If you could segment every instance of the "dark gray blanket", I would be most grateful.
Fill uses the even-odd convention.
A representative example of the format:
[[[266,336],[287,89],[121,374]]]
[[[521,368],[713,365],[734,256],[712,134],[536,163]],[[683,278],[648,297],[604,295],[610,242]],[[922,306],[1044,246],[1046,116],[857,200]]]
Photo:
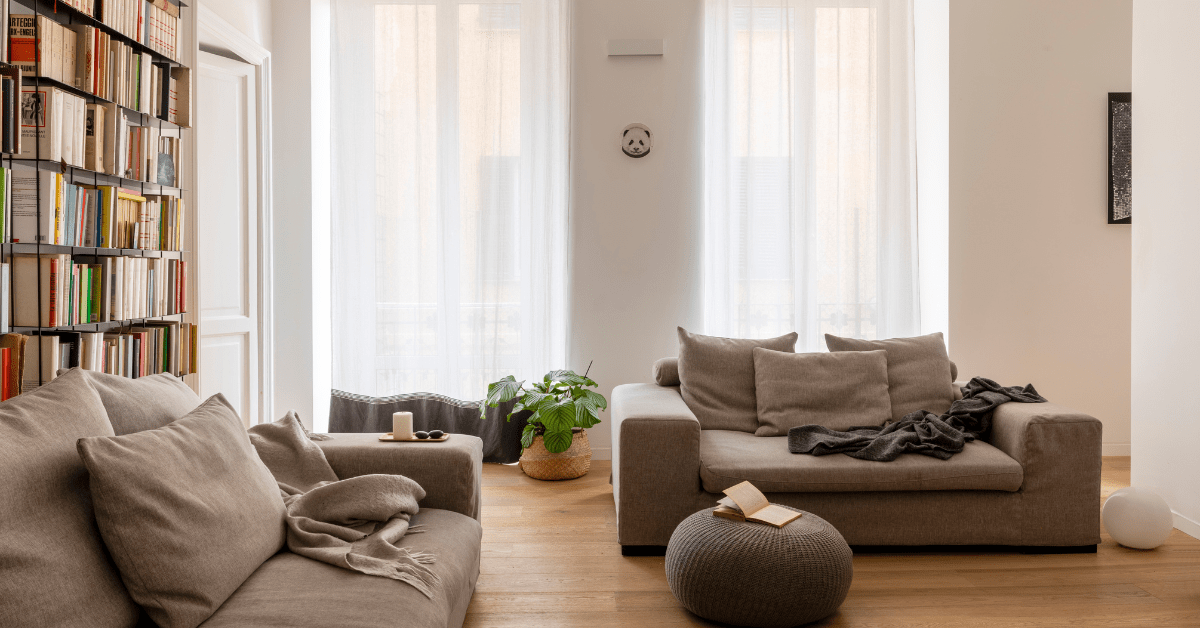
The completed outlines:
[[[984,435],[990,429],[992,414],[999,405],[1010,402],[1035,403],[1047,402],[1030,384],[1023,387],[1002,387],[993,380],[976,377],[962,388],[963,399],[953,402],[949,410],[940,416],[924,411],[910,413],[898,421],[890,421],[882,426],[853,427],[845,431],[836,431],[817,425],[797,426],[788,431],[789,452],[822,455],[842,453],[858,459],[889,462],[906,453],[917,453],[945,460],[962,451],[966,443]]]

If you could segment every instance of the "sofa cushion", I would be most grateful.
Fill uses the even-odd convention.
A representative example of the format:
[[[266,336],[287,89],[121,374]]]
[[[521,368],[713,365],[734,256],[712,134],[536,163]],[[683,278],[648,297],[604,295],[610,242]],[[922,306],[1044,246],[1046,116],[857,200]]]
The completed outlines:
[[[690,333],[678,327],[679,347],[678,370],[682,397],[699,421],[702,429],[720,429],[754,432],[758,427],[753,350],[757,347],[784,352],[793,352],[798,335],[794,332],[777,338],[760,340],[719,338]]]
[[[678,358],[672,357],[658,359],[653,366],[652,372],[655,383],[661,386],[680,386],[678,367]]]
[[[841,454],[818,456],[789,453],[786,436],[762,438],[736,431],[704,430],[700,436],[700,472],[703,488],[709,493],[718,493],[743,481],[750,481],[763,492],[841,492],[971,490],[1018,491],[1023,483],[1023,469],[1019,463],[998,449],[980,440],[967,443],[963,451],[945,461],[917,454],[905,454],[891,462],[864,461]]]
[[[138,619],[138,608],[127,592],[96,528],[86,469],[76,453],[76,439],[113,434],[99,395],[82,374],[70,371],[35,390],[0,403],[0,626],[57,626],[132,627]]]
[[[103,402],[114,432],[118,436],[161,427],[180,418],[200,405],[201,398],[180,379],[169,373],[164,373],[133,379],[115,375],[80,369],[74,369],[80,371],[98,392]]]
[[[206,628],[322,626],[336,626],[340,628],[375,628],[379,626],[417,626],[424,627],[461,626],[479,575],[482,529],[477,521],[461,514],[439,509],[423,509],[411,519],[412,525],[424,525],[427,532],[405,535],[398,544],[413,551],[435,554],[437,560],[430,567],[440,580],[432,599],[427,598],[411,586],[391,579],[361,574],[296,555],[285,551],[266,561],[245,582],[202,626]]]
[[[89,472],[97,524],[131,595],[161,628],[192,628],[208,618],[259,566],[283,546],[285,537],[285,506],[275,480],[254,451],[240,418],[220,393],[180,419],[164,427],[122,436],[81,438],[78,442],[78,452]]]
[[[830,352],[886,350],[887,354],[889,386],[891,401],[892,418],[897,421],[913,411],[924,410],[940,415],[948,411],[954,396],[950,362],[941,332],[939,332],[923,336],[882,340],[864,340],[838,337],[830,334],[825,335],[827,346]]]
[[[892,416],[888,387],[886,351],[796,354],[756,348],[753,352],[756,394],[759,424],[755,436],[786,436],[791,427],[816,424],[835,430],[843,430],[857,426],[881,425]]]

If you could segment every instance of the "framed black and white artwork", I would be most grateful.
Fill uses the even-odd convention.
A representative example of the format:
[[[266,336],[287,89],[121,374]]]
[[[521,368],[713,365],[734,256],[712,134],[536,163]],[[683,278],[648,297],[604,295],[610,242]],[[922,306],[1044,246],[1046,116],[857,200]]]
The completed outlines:
[[[1108,224],[1131,224],[1131,94],[1127,92],[1108,93],[1109,145],[1109,183]]]

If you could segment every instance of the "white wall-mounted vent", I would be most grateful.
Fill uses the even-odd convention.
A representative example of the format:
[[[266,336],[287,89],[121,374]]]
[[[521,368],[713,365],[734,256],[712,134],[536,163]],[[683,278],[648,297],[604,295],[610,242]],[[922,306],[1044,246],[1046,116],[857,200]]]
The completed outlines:
[[[608,41],[608,56],[663,56],[663,39],[613,39]]]

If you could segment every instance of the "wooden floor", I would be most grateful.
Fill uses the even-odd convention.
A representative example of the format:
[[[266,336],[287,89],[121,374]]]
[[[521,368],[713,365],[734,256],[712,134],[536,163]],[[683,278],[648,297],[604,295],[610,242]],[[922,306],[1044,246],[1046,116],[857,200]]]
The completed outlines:
[[[814,626],[957,628],[988,627],[1200,627],[1200,541],[1176,531],[1165,546],[1149,552],[1120,548],[1106,534],[1097,554],[1053,555],[985,554],[855,556],[853,586],[840,612]],[[683,609],[668,590],[662,557],[621,557],[617,539],[608,461],[594,461],[590,475],[568,482],[542,482],[526,478],[516,466],[484,465],[482,573],[464,625],[477,628],[573,626],[592,628],[654,626],[712,626]],[[1129,458],[1104,459],[1103,496],[1129,484]]]

